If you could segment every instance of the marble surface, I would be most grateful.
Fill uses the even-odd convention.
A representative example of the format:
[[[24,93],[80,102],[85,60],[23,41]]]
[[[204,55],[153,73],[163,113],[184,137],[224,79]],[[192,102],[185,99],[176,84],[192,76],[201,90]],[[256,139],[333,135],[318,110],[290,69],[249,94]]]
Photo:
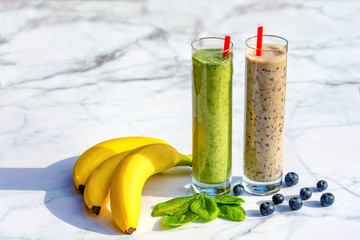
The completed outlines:
[[[189,237],[197,239],[355,239],[360,237],[360,144],[360,34],[359,1],[215,1],[180,1],[151,0],[147,1],[0,1],[0,239],[182,239]],[[201,36],[218,36],[231,35],[234,43],[233,124],[233,182],[241,181],[244,90],[244,42],[247,37],[254,35],[259,24],[264,24],[264,33],[283,36],[289,40],[288,76],[285,129],[284,172],[295,171],[301,176],[297,186],[280,190],[286,197],[286,202],[270,217],[262,217],[258,212],[259,205],[270,197],[243,196],[247,219],[240,223],[218,219],[206,224],[193,223],[174,229],[166,229],[161,224],[161,219],[151,217],[150,212],[157,203],[178,196],[190,195],[191,168],[173,169],[150,178],[143,190],[141,218],[138,229],[132,236],[123,235],[114,224],[109,211],[97,217],[92,215],[84,205],[82,196],[73,188],[72,167],[78,156],[89,147],[101,141],[122,136],[151,136],[166,140],[183,153],[191,153],[191,41]],[[334,193],[336,200],[333,206],[325,208],[319,206],[320,193],[316,192],[300,211],[292,212],[287,205],[287,200],[305,186],[314,187],[318,179],[326,179],[330,185],[328,191]]]

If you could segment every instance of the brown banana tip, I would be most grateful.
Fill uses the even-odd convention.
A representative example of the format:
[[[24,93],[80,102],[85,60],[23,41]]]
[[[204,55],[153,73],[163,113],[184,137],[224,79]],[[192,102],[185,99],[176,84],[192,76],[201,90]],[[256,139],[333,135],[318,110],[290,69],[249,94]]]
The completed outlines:
[[[135,230],[136,232],[136,228],[131,227],[125,231],[125,233],[131,235]]]
[[[99,215],[101,209],[102,208],[98,206],[94,206],[93,205],[92,210],[96,215]]]
[[[79,188],[78,188],[81,193],[84,193],[85,186],[83,185],[79,185]]]

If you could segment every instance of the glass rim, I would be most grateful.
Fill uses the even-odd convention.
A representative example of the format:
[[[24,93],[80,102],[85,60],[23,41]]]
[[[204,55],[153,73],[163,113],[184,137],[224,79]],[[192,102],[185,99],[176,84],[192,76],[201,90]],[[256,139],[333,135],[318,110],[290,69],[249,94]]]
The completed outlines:
[[[225,41],[225,38],[221,37],[204,37],[196,39],[191,42],[191,46],[194,51],[196,51],[208,53],[223,53],[223,47],[221,51],[202,51],[206,48],[202,49],[198,49],[194,47],[194,44],[197,42],[202,41],[200,40],[213,39],[221,40]],[[230,47],[228,51],[225,52],[232,52],[233,48],[233,43],[230,39]]]
[[[277,51],[285,49],[287,49],[288,45],[288,40],[282,37],[275,35],[263,35],[263,37],[270,37],[280,39],[284,41],[286,43],[281,47],[283,48],[275,49],[261,49],[261,51],[275,51],[273,50]],[[253,36],[248,38],[245,40],[245,43],[247,47],[252,49],[254,50],[258,50],[258,48],[256,47],[251,46],[247,43],[251,40],[255,38],[257,38],[257,36]],[[264,42],[263,43],[264,45]]]

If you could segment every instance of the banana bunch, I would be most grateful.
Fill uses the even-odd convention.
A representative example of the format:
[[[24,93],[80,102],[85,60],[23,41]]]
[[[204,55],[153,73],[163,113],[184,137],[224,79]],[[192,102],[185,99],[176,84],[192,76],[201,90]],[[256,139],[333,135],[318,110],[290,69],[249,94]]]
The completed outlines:
[[[136,230],[140,216],[141,202],[141,195],[144,184],[149,177],[155,174],[176,166],[192,166],[192,161],[191,156],[181,154],[174,148],[164,141],[159,139],[144,137],[126,137],[109,140],[95,145],[83,153],[76,162],[73,169],[73,177],[76,188],[84,193],[84,199],[85,203],[90,210],[97,215],[104,209],[110,200],[111,212],[115,222],[122,231],[128,234],[132,234]]]

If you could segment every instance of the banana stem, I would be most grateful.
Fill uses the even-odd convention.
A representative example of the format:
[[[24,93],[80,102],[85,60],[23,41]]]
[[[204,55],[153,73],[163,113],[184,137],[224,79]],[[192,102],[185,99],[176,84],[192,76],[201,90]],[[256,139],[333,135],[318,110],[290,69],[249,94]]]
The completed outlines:
[[[174,166],[187,166],[191,167],[192,165],[192,155],[186,155],[180,154],[179,160],[177,164]]]

